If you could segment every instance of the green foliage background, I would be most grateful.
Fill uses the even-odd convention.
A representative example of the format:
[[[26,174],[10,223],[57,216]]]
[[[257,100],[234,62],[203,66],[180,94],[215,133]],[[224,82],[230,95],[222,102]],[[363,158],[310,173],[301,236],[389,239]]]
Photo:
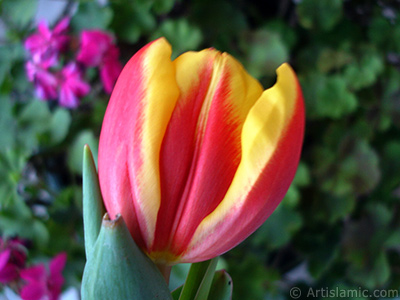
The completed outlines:
[[[110,31],[115,35],[124,62],[147,42],[164,35],[173,46],[175,57],[184,51],[212,47],[231,53],[267,88],[275,81],[275,68],[288,60],[297,72],[303,89],[307,112],[307,124],[302,159],[295,180],[281,205],[260,229],[241,245],[224,255],[225,266],[233,279],[235,299],[290,299],[289,291],[292,286],[301,287],[305,296],[309,288],[372,289],[398,289],[400,285],[400,8],[399,1],[319,0],[283,1],[231,0],[114,0],[104,4],[83,0],[67,2],[63,13],[72,15],[71,28],[76,35],[84,29],[98,28]],[[0,230],[4,236],[23,236],[31,241],[30,253],[33,261],[51,256],[60,251],[67,251],[69,256],[66,272],[68,284],[79,286],[84,263],[81,205],[81,161],[83,144],[89,143],[96,154],[99,133],[108,98],[96,85],[77,110],[72,111],[34,99],[31,85],[25,77],[23,40],[36,29],[33,22],[38,2],[33,0],[2,0],[1,5],[1,20],[7,30],[0,49]],[[178,278],[182,269],[176,269],[174,278]]]

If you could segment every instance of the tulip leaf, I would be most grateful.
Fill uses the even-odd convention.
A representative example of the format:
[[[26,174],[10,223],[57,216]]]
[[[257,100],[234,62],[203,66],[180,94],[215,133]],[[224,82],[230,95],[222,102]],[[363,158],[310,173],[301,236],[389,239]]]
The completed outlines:
[[[218,257],[217,257],[210,260],[202,262],[192,264],[187,278],[180,295],[179,300],[200,300],[207,299],[211,286],[218,260]]]
[[[220,270],[216,272],[215,272],[212,284],[210,291],[210,296],[209,294],[208,300],[231,300],[232,298],[232,292],[233,288],[232,284],[232,280],[228,273],[224,270]]]
[[[84,145],[83,162],[83,214],[84,224],[85,246],[86,257],[88,258],[96,241],[100,231],[102,217],[105,213],[105,209],[103,203],[100,189],[98,179],[96,168],[91,151],[88,145]]]
[[[213,278],[208,298],[203,298],[209,300],[228,300],[232,299],[232,280],[228,273],[224,270],[220,270],[215,272]],[[174,300],[178,300],[183,288],[183,285],[176,289],[171,293]],[[202,298],[195,298],[198,299],[204,299]]]
[[[181,294],[183,287],[183,285],[180,286],[171,292],[172,298],[175,300],[179,300],[179,298]]]
[[[137,246],[133,240],[128,230],[122,217],[118,215],[115,220],[109,220],[108,215],[106,215],[103,221],[99,235],[92,252],[87,261],[84,272],[82,282],[82,300],[105,299],[113,300],[126,299],[144,300],[155,299],[172,299],[167,284],[155,265]]]

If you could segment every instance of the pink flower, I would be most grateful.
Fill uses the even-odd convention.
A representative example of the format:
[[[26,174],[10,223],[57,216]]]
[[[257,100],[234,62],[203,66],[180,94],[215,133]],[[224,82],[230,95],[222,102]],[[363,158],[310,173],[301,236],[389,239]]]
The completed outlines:
[[[27,281],[27,285],[24,286],[21,291],[21,298],[24,300],[57,300],[61,292],[61,290],[64,280],[62,273],[66,263],[67,257],[65,253],[60,253],[50,261],[49,272],[43,264],[37,265],[27,269],[21,271],[21,278]]]
[[[113,45],[103,59],[103,63],[100,67],[100,75],[103,86],[105,91],[110,94],[112,91],[116,81],[118,77],[122,70],[122,66],[118,59],[119,52],[117,48]],[[116,52],[118,54],[112,54]]]
[[[31,60],[26,63],[26,70],[29,81],[33,82],[35,87],[35,91],[36,95],[39,99],[46,100],[56,99],[58,95],[58,83],[57,76],[49,71],[41,65],[33,63]]]
[[[84,96],[89,93],[90,89],[90,85],[82,79],[82,75],[76,64],[70,63],[61,71],[60,80],[60,90],[59,101],[60,105],[65,107],[74,108],[79,105],[79,98]]]
[[[104,55],[106,54],[108,50],[113,44],[112,37],[108,34],[102,31],[98,30],[92,30],[88,31],[83,31],[81,35],[81,46],[80,51],[78,54],[77,60],[86,66],[90,66],[93,67],[98,66],[102,63]]]
[[[0,283],[7,283],[18,279],[20,270],[24,267],[26,258],[25,248],[24,247],[21,240],[17,239],[7,241],[3,241],[0,237]]]
[[[50,30],[47,25],[44,21],[40,22],[38,28],[38,32],[28,37],[25,43],[25,48],[30,52],[33,57],[35,61],[40,63],[46,67],[52,66],[57,63],[59,52],[64,51],[67,47],[69,40],[69,36],[64,32],[68,29],[69,23],[69,18],[63,18],[55,27],[53,31]]]
[[[122,69],[122,66],[119,61],[119,50],[113,43],[112,37],[108,34],[99,30],[92,30],[90,31],[83,31],[81,37],[81,48],[77,58],[77,60],[86,66],[95,67],[99,67],[101,80],[105,91],[110,94]]]

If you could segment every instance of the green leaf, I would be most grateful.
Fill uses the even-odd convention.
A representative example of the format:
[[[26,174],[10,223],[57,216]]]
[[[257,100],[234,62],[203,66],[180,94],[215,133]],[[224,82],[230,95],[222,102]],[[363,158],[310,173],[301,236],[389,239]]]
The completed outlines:
[[[13,119],[12,110],[13,106],[9,97],[5,97],[1,96],[0,99],[0,133],[1,131],[0,138],[0,151],[9,148],[13,147],[15,142],[15,131],[16,123],[14,117]],[[1,64],[0,67],[1,69]]]
[[[159,14],[165,14],[169,12],[173,7],[176,1],[174,0],[154,0],[153,8],[156,13]]]
[[[272,214],[262,226],[257,230],[252,239],[252,242],[257,246],[265,245],[269,249],[275,249],[284,245],[289,242],[290,238],[300,229],[303,223],[302,216],[297,212],[291,208],[286,206],[282,203]]]
[[[6,207],[11,204],[19,198],[17,194],[18,183],[21,178],[23,169],[27,162],[27,158],[26,154],[22,152],[19,148],[15,148],[9,147],[0,152],[0,207]]]
[[[51,113],[46,102],[35,100],[31,100],[33,101],[28,102],[21,112],[18,117],[18,133],[16,136],[19,142],[27,148],[32,149],[38,147],[41,136],[45,133],[49,131],[49,126],[51,123],[52,114]]]
[[[215,272],[209,296],[206,300],[231,300],[232,298],[232,293],[233,287],[231,278],[227,272],[223,270],[222,270]]]
[[[191,264],[189,263],[182,263],[173,266],[171,272],[169,282],[169,286],[170,290],[174,290],[183,285],[188,274],[190,269]],[[178,296],[179,298],[179,293]]]
[[[133,240],[121,216],[119,216],[114,220],[109,220],[107,214],[103,221],[100,232],[92,253],[88,259],[84,271],[82,282],[82,300],[105,299],[115,300],[120,299],[133,299],[138,300],[161,299],[172,299],[167,284],[155,265],[137,246]]]
[[[98,139],[94,135],[92,131],[88,130],[82,130],[76,137],[72,145],[69,150],[68,161],[68,165],[70,169],[74,172],[78,173],[82,173],[82,162],[83,164],[82,150],[85,145],[89,145],[94,157],[94,161],[97,162],[98,144]]]
[[[209,293],[215,270],[218,261],[218,257],[202,262],[197,263],[193,263],[191,267],[187,278],[180,295],[179,300],[203,300],[207,299]]]
[[[20,29],[26,27],[33,18],[35,14],[37,9],[38,1],[26,0],[3,0],[1,10],[2,8],[2,17]]]
[[[93,29],[107,29],[112,19],[113,15],[113,11],[109,7],[105,6],[101,6],[95,1],[88,2],[80,2],[77,13],[72,17],[71,21],[71,25],[76,32],[80,32],[84,30]]]
[[[323,73],[327,73],[334,70],[337,70],[347,65],[353,61],[353,57],[348,51],[341,49],[323,48],[318,57],[317,66],[318,70]]]
[[[92,154],[88,145],[85,145],[83,153],[83,218],[84,224],[85,246],[86,257],[88,258],[91,253],[97,239],[101,226],[102,218],[106,212],[104,207],[96,169]]]
[[[350,89],[356,90],[367,87],[373,84],[378,78],[378,77],[382,72],[384,68],[384,61],[381,55],[376,51],[372,49],[368,49],[361,55],[359,60],[347,66],[344,71],[344,77],[347,82]]]
[[[154,33],[151,37],[151,40],[164,36],[170,42],[172,46],[173,52],[172,58],[174,58],[183,52],[189,50],[193,50],[197,49],[200,44],[202,40],[202,34],[199,28],[188,23],[187,19],[180,19],[176,20],[166,19],[161,25]]]
[[[331,30],[338,22],[342,16],[342,0],[302,0],[297,7],[297,12],[299,17],[299,21],[301,25],[305,28],[310,29],[320,29],[324,31]]]
[[[114,17],[111,26],[119,39],[123,40],[130,43],[135,43],[143,34],[152,32],[156,25],[155,16],[151,13],[152,1],[140,1],[136,0],[128,3],[125,1],[112,1],[111,5],[114,12]]]
[[[236,38],[239,32],[241,32],[247,29],[247,19],[243,11],[240,7],[234,5],[233,1],[221,0],[216,1],[214,0],[204,0],[200,1],[195,1],[190,11],[192,12],[189,16],[189,21],[193,24],[198,24],[201,29],[206,35],[207,40],[213,42],[212,46],[213,46],[222,51],[228,51],[229,49],[232,55],[232,39]]]
[[[337,119],[353,112],[357,107],[357,99],[353,93],[348,90],[347,83],[345,79],[338,75],[333,75],[327,76],[320,73],[313,73],[301,79],[308,117],[316,119],[327,117],[333,119]]]
[[[71,116],[67,109],[62,108],[58,108],[52,116],[49,127],[50,131],[50,135],[51,141],[52,143],[56,144],[64,140],[68,133],[71,122]]]
[[[279,33],[266,29],[262,29],[255,32],[247,32],[241,36],[241,47],[246,51],[246,61],[245,59],[246,68],[251,75],[257,78],[264,76],[275,76],[277,67],[288,60],[289,57],[288,48]]]
[[[38,220],[33,217],[29,207],[25,203],[17,194],[11,203],[5,207],[0,210],[0,230],[4,236],[18,236],[24,238],[33,240],[35,244],[39,247],[45,248],[49,240],[49,236],[48,231],[46,227],[42,222]]]
[[[301,161],[298,166],[295,177],[294,176],[293,184],[300,187],[308,186],[311,182],[310,173],[308,166],[303,162]]]
[[[349,277],[353,279],[354,282],[361,284],[366,287],[371,289],[376,287],[381,286],[386,283],[390,276],[390,267],[387,256],[385,252],[381,252],[377,258],[372,262],[372,265],[366,265],[365,267],[359,268],[353,265],[349,267]]]
[[[224,270],[219,270],[214,273],[214,276],[212,281],[210,290],[208,298],[203,298],[209,300],[228,300],[232,299],[232,290],[233,286],[232,284],[232,280],[228,273]],[[177,288],[171,293],[174,300],[180,300],[179,295],[180,296],[183,288],[183,284]],[[201,299],[200,297],[195,299]]]

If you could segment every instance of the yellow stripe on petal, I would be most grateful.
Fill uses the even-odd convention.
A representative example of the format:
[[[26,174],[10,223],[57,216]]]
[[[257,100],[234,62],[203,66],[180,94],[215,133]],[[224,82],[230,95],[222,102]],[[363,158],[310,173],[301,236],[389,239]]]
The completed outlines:
[[[137,120],[139,124],[136,129],[139,136],[132,135],[132,142],[130,166],[130,176],[133,188],[135,188],[136,207],[139,224],[146,224],[146,228],[140,228],[147,231],[144,236],[148,248],[153,242],[158,211],[160,206],[161,198],[159,171],[159,155],[162,141],[169,121],[179,95],[179,91],[175,79],[175,69],[170,58],[171,54],[171,47],[166,40],[162,38],[152,43],[147,50],[144,57],[142,66],[143,70],[142,86],[144,90],[140,104],[142,108]]]
[[[232,182],[224,198],[217,208],[204,219],[198,227],[192,239],[187,252],[182,257],[182,261],[196,259],[197,255],[206,255],[200,259],[206,259],[207,254],[204,245],[211,249],[218,249],[218,241],[225,235],[230,240],[230,226],[247,227],[252,221],[252,215],[248,215],[246,220],[246,212],[242,211],[243,205],[252,200],[247,197],[271,160],[295,112],[299,94],[298,84],[296,75],[288,64],[284,64],[277,69],[278,78],[277,82],[273,87],[265,91],[250,110],[244,123],[241,136],[242,152],[241,160]],[[220,249],[223,253],[241,241],[232,236],[233,240],[228,249]],[[240,232],[240,228],[232,228],[232,232]],[[286,168],[283,164],[280,168]],[[231,225],[223,225],[224,222]],[[219,256],[220,252],[214,254]],[[239,216],[239,220],[234,219]],[[268,185],[264,188],[269,189]]]
[[[162,177],[164,184],[162,203],[159,216],[158,233],[154,250],[163,249],[169,244],[172,252],[178,255],[185,250],[200,222],[210,213],[214,210],[223,199],[230,185],[240,161],[241,151],[240,137],[245,119],[251,108],[261,95],[263,91],[262,86],[244,70],[241,64],[228,54],[219,52],[212,49],[208,49],[197,53],[193,52],[186,53],[175,60],[177,81],[181,91],[181,95],[174,112],[164,140],[164,149],[162,163],[163,168]],[[168,224],[168,220],[173,220],[174,224]],[[180,161],[176,163],[176,157],[180,157]],[[165,240],[165,236],[173,239]]]

